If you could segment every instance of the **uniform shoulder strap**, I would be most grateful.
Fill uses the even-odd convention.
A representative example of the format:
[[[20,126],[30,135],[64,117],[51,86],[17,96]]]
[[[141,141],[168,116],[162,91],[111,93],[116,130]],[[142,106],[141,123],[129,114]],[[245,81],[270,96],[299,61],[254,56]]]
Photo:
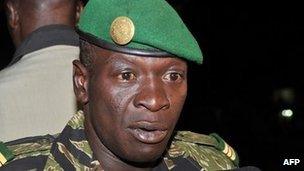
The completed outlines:
[[[16,160],[21,159],[28,157],[35,156],[44,155],[48,155],[50,151],[53,140],[54,142],[55,136],[47,135],[45,136],[40,136],[24,138],[12,141],[6,143],[0,142],[0,167],[6,163],[8,163]]]
[[[232,169],[238,167],[238,163],[239,161],[238,156],[234,149],[230,146],[221,138],[215,133],[208,135],[200,134],[188,131],[178,131],[174,137],[172,141],[171,145],[168,151],[168,154],[170,157],[172,159],[180,157],[186,158],[196,162],[201,167],[206,170],[217,170]]]
[[[6,163],[14,158],[14,156],[11,150],[2,142],[0,142],[0,167]]]
[[[175,136],[174,139],[186,142],[198,144],[212,146],[216,146],[218,142],[217,143],[216,139],[211,136],[206,135],[192,132],[188,131],[178,131]]]
[[[229,158],[234,162],[234,164],[238,166],[239,164],[239,158],[237,152],[228,144],[217,134],[216,133],[212,133],[208,136],[215,138],[217,142],[216,146],[214,147],[217,149],[222,152]]]

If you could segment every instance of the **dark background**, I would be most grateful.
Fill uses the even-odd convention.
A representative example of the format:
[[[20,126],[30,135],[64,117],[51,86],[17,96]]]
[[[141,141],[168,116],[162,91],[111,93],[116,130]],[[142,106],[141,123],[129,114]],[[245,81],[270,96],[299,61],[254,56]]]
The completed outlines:
[[[204,63],[200,66],[189,62],[189,92],[187,101],[178,128],[186,129],[205,134],[216,132],[238,151],[241,166],[253,165],[265,170],[284,170],[299,169],[299,166],[283,166],[284,159],[295,158],[302,160],[300,165],[304,166],[304,142],[302,137],[304,132],[304,124],[303,119],[304,105],[303,72],[304,68],[302,60],[304,53],[303,10],[301,5],[287,3],[267,5],[263,4],[211,5],[200,1],[180,0],[171,0],[170,2],[175,8],[198,40],[204,54]],[[1,69],[9,63],[14,50],[8,34],[4,12],[1,9],[0,18],[0,49]],[[293,110],[293,116],[289,118],[282,117],[281,112],[285,109]]]

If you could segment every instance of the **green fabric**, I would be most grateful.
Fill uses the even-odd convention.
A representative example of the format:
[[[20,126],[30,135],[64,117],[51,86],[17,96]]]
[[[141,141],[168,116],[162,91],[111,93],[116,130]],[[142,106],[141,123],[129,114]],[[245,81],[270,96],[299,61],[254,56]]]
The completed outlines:
[[[124,46],[128,47],[146,50],[157,49],[165,51],[182,58],[199,63],[202,63],[203,56],[201,51],[197,42],[173,8],[164,0],[89,0],[89,1],[83,11],[78,24],[78,29],[86,33],[88,33],[98,38],[114,44],[110,34],[110,27],[114,19],[120,16],[125,16],[131,19],[135,27],[135,34],[131,42]]]
[[[212,133],[209,135],[213,137],[217,140],[218,144],[216,146],[217,149],[221,151],[223,151],[225,147],[225,142],[219,135],[215,133]]]
[[[218,149],[218,150],[223,152],[224,148],[225,148],[225,144],[229,146],[233,151],[233,153],[235,153],[236,158],[233,160],[232,160],[235,165],[238,166],[239,166],[239,157],[236,151],[223,140],[219,135],[215,133],[212,133],[208,136],[211,136],[215,138],[217,140],[218,144],[218,145],[214,147]]]
[[[3,142],[0,142],[0,153],[4,156],[7,161],[9,161],[14,158],[14,156],[12,152],[13,151],[11,151],[5,146]]]

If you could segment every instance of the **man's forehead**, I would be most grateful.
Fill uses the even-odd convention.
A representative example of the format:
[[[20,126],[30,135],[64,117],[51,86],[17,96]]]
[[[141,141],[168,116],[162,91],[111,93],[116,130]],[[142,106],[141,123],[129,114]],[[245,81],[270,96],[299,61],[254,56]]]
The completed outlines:
[[[32,9],[39,10],[52,9],[59,8],[67,4],[69,5],[72,4],[77,4],[74,2],[80,1],[82,0],[7,0],[10,1],[15,2],[20,4],[23,7],[29,7],[27,8],[34,10]]]
[[[161,56],[163,57],[155,56],[144,56],[134,55],[118,52],[113,51],[102,48],[91,44],[95,52],[94,53],[95,57],[96,55],[96,60],[101,60],[105,64],[123,63],[127,63],[135,65],[142,65],[147,64],[152,65],[156,63],[156,62],[164,64],[169,63],[186,63],[184,60],[173,56]]]

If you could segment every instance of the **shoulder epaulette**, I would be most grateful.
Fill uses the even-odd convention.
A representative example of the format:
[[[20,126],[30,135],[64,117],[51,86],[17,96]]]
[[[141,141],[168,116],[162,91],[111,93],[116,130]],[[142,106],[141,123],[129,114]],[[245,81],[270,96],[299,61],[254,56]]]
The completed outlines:
[[[6,163],[14,158],[14,156],[11,150],[2,142],[0,142],[0,167]]]
[[[217,144],[215,147],[216,148],[220,151],[221,151],[234,162],[234,164],[238,166],[239,164],[239,159],[238,155],[235,150],[222,139],[218,134],[214,133],[210,134],[210,136],[215,138],[218,143]]]
[[[20,139],[12,141],[6,143],[0,142],[0,167],[6,163],[16,160],[32,156],[43,155],[48,155],[49,152],[53,141],[54,141],[55,137],[50,135],[45,135],[47,136],[40,136],[25,138]]]
[[[200,134],[188,131],[178,131],[175,136],[170,147],[169,154],[174,157],[182,156],[186,157],[190,156],[194,160],[198,162],[200,166],[205,167],[203,166],[209,165],[207,158],[217,158],[227,164],[222,164],[225,165],[231,163],[231,167],[238,167],[238,163],[239,161],[237,153],[233,149],[233,148],[226,143],[221,137],[214,133],[209,135]]]
[[[204,145],[215,146],[217,145],[217,141],[212,137],[207,135],[201,134],[196,133],[188,131],[178,131],[175,136],[174,139],[183,141],[193,143],[200,144]]]

